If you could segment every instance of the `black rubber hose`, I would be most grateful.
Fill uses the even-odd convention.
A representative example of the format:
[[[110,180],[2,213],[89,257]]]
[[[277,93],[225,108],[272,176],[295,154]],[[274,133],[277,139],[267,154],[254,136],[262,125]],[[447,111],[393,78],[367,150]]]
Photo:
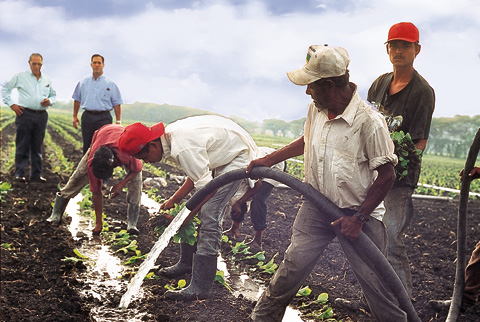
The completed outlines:
[[[201,189],[194,194],[186,204],[187,209],[192,210],[205,199],[208,194],[222,186],[233,181],[248,178],[270,178],[285,184],[302,194],[309,200],[323,213],[327,213],[331,222],[345,215],[343,211],[328,199],[310,185],[302,182],[285,172],[266,167],[254,167],[249,175],[246,172],[246,168],[235,170],[216,177]],[[385,257],[365,233],[361,232],[357,240],[352,245],[358,253],[362,254],[362,257],[368,259],[368,264],[379,277],[382,281],[396,296],[400,306],[407,314],[409,321],[419,322],[420,320],[401,281]],[[346,238],[339,232],[339,227],[336,231],[338,238]]]
[[[464,168],[464,173],[461,184],[459,207],[457,223],[457,255],[456,272],[454,288],[452,296],[452,300],[447,317],[446,322],[453,322],[457,320],[460,310],[462,300],[465,281],[466,253],[466,245],[467,217],[468,203],[471,179],[468,175],[474,167],[480,148],[480,128],[477,132],[469,151]]]

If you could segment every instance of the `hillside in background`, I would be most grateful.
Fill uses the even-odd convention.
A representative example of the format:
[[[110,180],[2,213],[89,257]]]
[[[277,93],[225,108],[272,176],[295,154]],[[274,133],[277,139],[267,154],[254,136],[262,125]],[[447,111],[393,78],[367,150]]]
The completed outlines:
[[[477,131],[480,127],[480,115],[472,116],[458,116],[449,118],[445,117],[439,118],[434,118],[432,122],[426,153],[429,154],[448,157],[465,158]],[[135,102],[134,104],[122,104],[122,118],[125,124],[136,121],[140,121],[149,124],[155,123],[161,121],[167,124],[179,119],[195,115],[216,114],[210,111],[181,106],[162,104]],[[262,122],[254,122],[232,115],[223,115],[233,119],[243,127],[251,134],[276,136],[293,139],[302,135],[305,118],[300,119],[288,122],[276,119],[267,119]],[[71,102],[57,102],[53,110],[64,113],[71,114],[73,103]]]
[[[144,122],[148,124],[155,123],[161,121],[167,124],[179,119],[189,116],[211,114],[217,114],[210,111],[175,105],[135,102],[136,103],[122,105],[122,120],[126,123],[137,121]],[[222,115],[232,118],[250,133],[264,135],[273,135],[283,137],[295,138],[301,135],[303,131],[303,125],[305,118],[289,122],[276,119],[269,119],[262,122],[252,122],[242,118],[231,115]],[[56,102],[54,110],[71,113],[74,104],[71,102]]]

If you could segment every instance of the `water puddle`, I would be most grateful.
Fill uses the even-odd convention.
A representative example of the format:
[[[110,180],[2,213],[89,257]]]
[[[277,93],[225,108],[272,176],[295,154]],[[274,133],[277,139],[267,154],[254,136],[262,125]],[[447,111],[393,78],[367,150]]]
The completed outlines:
[[[246,299],[252,301],[252,302],[258,300],[258,299],[265,289],[262,281],[256,281],[252,279],[245,273],[240,272],[237,267],[226,263],[220,255],[217,262],[217,268],[223,271],[227,281],[233,290],[233,295],[237,297],[241,295]],[[288,305],[282,322],[305,322],[300,317],[301,313],[297,310],[289,306]]]
[[[78,249],[80,253],[93,260],[86,265],[87,269],[78,278],[84,283],[80,292],[89,302],[96,304],[92,310],[90,316],[90,321],[128,321],[135,322],[155,319],[149,313],[140,311],[142,305],[137,305],[133,308],[124,309],[132,301],[140,301],[145,296],[144,291],[139,285],[135,286],[134,277],[130,283],[120,278],[126,270],[119,258],[112,253],[110,247],[101,243],[101,239],[92,236],[93,220],[80,214],[78,202],[84,197],[80,194],[71,199],[65,212],[72,218],[69,229],[74,239],[82,241],[82,245]],[[235,267],[225,262],[221,256],[218,260],[218,269],[223,270],[227,281],[234,291],[233,295],[237,297],[241,295],[247,300],[256,301],[264,290],[263,282],[253,280],[245,273],[241,272]],[[149,214],[153,214],[159,211],[159,204],[150,198],[146,194],[142,194],[141,204],[148,209]],[[299,311],[288,306],[283,321],[294,322],[302,322]],[[153,264],[145,264],[146,275]],[[123,295],[120,307],[116,307],[117,300]],[[153,263],[158,256],[154,254],[155,248],[150,251],[155,258]],[[141,276],[142,263],[136,276]],[[111,226],[115,226],[121,224],[110,221]],[[142,284],[138,280],[136,284]],[[144,263],[148,261],[148,256]]]
[[[126,270],[118,257],[114,255],[109,246],[103,245],[100,238],[92,236],[92,231],[94,227],[94,223],[92,219],[86,216],[81,215],[78,203],[82,200],[83,196],[79,194],[74,198],[71,199],[65,212],[72,218],[69,229],[74,239],[82,241],[81,245],[78,249],[80,253],[90,259],[86,264],[87,269],[77,277],[84,283],[82,287],[79,291],[89,302],[97,304],[92,306],[90,317],[90,321],[124,321],[137,322],[155,319],[146,312],[135,309],[124,310],[116,308],[115,303],[118,303],[118,294],[121,294],[126,289],[127,281],[121,279],[121,277]],[[142,290],[136,294],[135,300],[141,299],[144,295]],[[117,226],[121,222],[110,221],[111,226]]]

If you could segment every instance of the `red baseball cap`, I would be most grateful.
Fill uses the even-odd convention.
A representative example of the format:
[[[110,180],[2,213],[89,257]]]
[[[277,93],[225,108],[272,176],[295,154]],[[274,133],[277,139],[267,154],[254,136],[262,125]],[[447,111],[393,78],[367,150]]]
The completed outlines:
[[[154,140],[158,138],[165,133],[165,129],[164,124],[161,122],[155,124],[150,127],[140,122],[136,122],[125,127],[125,129],[120,136],[118,140],[118,147],[120,151],[128,154],[133,156],[143,149],[147,143]]]
[[[401,22],[393,25],[390,29],[388,33],[388,40],[385,42],[387,43],[394,40],[401,40],[414,43],[419,41],[419,31],[413,23],[409,22]]]

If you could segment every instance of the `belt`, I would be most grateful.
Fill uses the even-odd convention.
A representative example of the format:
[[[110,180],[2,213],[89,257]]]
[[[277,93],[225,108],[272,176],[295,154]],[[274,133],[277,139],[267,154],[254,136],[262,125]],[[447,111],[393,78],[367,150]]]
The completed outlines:
[[[108,113],[110,113],[111,110],[105,111],[88,110],[87,110],[84,111],[95,115],[96,115]]]
[[[45,113],[47,111],[45,110],[36,110],[28,108],[26,108],[23,110],[39,114],[41,113]]]

